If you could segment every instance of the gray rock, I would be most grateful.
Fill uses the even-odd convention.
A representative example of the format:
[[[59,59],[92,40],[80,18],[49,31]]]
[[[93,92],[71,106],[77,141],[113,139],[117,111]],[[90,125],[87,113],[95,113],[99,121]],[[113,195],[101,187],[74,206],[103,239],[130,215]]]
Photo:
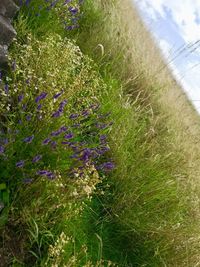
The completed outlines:
[[[5,65],[7,62],[8,48],[6,45],[0,45],[0,65]]]
[[[12,39],[16,36],[16,32],[11,24],[10,20],[6,18],[1,15],[0,16],[0,44],[5,45],[9,45],[12,41]]]
[[[14,17],[14,16],[18,10],[19,9],[17,5],[11,0],[0,0],[0,14],[4,16],[5,17],[11,18]]]

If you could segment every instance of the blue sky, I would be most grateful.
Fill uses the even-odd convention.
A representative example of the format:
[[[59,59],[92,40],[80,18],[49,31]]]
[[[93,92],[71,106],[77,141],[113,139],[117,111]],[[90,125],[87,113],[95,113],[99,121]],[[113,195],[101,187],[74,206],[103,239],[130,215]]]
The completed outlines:
[[[178,80],[199,112],[200,112],[200,0],[133,0],[136,4],[143,17],[146,24],[153,34],[165,57],[170,62],[170,67]]]

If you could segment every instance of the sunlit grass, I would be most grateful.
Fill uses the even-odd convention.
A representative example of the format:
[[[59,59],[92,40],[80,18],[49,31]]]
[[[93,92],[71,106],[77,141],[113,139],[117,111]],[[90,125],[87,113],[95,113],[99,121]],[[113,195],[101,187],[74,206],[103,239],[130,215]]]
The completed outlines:
[[[0,109],[5,116],[4,124],[8,122],[13,130],[21,126],[17,122],[21,117],[26,123],[18,143],[10,151],[10,167],[3,168],[1,180],[8,190],[2,189],[7,195],[13,192],[10,197],[9,212],[4,212],[3,224],[7,223],[1,231],[4,238],[0,255],[3,261],[11,266],[124,266],[195,266],[198,261],[198,191],[193,188],[199,173],[198,126],[198,117],[173,79],[149,34],[129,1],[87,1],[78,10],[82,15],[75,30],[67,29],[60,18],[62,6],[50,11],[43,9],[38,17],[38,1],[31,2],[35,11],[30,14],[29,9],[23,8],[15,23],[19,38],[13,45],[10,51],[11,69],[4,83],[9,84],[10,96],[14,101],[11,114],[7,108],[9,102],[6,93]],[[78,129],[73,132],[79,145],[87,145],[87,150],[78,154],[72,154],[58,146],[56,153],[48,150],[43,164],[56,170],[56,179],[50,181],[44,177],[31,177],[27,184],[20,184],[14,182],[23,180],[19,172],[15,172],[13,165],[20,162],[21,158],[14,162],[14,150],[18,151],[20,156],[30,156],[33,150],[39,152],[44,136],[57,130],[65,124],[72,129],[70,118],[77,120]],[[35,102],[41,101],[45,111],[43,115],[49,118],[46,123],[36,120],[30,125],[26,118],[27,114],[16,107],[22,92],[26,94],[23,100],[29,103],[29,113],[34,116]],[[68,102],[64,116],[52,123],[51,118],[60,107],[55,96],[61,93]],[[24,138],[31,137],[33,128],[44,133],[32,149],[27,150],[21,143]],[[98,161],[92,157],[95,148],[95,153],[104,154]],[[10,250],[10,241],[20,244],[20,250],[16,250],[16,245]],[[9,172],[12,182],[9,189],[6,179]],[[35,173],[35,169],[27,167],[26,172]],[[81,120],[82,116],[87,116],[88,120]],[[84,160],[84,168],[78,164]],[[43,92],[49,92],[43,99]],[[89,165],[88,157],[93,161]],[[72,5],[77,5],[75,0]]]

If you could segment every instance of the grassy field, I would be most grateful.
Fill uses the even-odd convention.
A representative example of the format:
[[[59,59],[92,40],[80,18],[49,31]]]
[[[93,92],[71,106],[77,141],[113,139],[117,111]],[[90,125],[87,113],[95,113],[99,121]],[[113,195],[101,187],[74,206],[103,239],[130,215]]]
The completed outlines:
[[[2,207],[0,212],[0,267],[37,266],[60,267],[124,266],[153,267],[169,266],[176,267],[191,267],[200,266],[199,247],[200,229],[199,220],[200,208],[199,197],[200,151],[199,145],[200,121],[198,115],[177,83],[172,76],[153,40],[141,21],[135,8],[129,0],[63,1],[54,2],[33,0],[24,4],[14,23],[19,36],[10,49],[10,68],[2,73],[4,84],[1,88],[0,159],[0,202]]]

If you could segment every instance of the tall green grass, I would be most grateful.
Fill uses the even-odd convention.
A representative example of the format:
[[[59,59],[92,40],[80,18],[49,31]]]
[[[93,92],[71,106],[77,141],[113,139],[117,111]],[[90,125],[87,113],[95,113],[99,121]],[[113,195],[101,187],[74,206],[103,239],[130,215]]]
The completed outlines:
[[[40,88],[45,85],[50,89],[64,86],[68,87],[67,96],[72,98],[74,103],[79,102],[79,96],[84,97],[86,102],[91,98],[100,102],[102,113],[111,112],[110,117],[113,123],[111,131],[108,132],[110,149],[109,156],[115,161],[116,169],[109,174],[101,176],[94,170],[87,169],[87,174],[95,188],[89,199],[84,189],[77,194],[77,190],[85,188],[83,184],[61,178],[54,181],[37,180],[34,184],[21,187],[12,201],[8,222],[1,234],[2,238],[0,254],[6,265],[11,266],[96,266],[147,266],[151,267],[170,266],[194,266],[198,250],[193,239],[197,225],[191,221],[190,195],[185,189],[183,177],[188,170],[184,168],[184,157],[182,149],[174,143],[175,130],[166,122],[167,116],[162,111],[158,98],[162,87],[147,68],[136,45],[141,36],[134,35],[132,50],[126,34],[129,30],[119,12],[119,1],[95,1],[86,0],[82,8],[83,15],[78,29],[69,33],[63,30],[56,12],[48,13],[38,17],[32,16],[27,17],[27,10],[23,8],[16,21],[15,26],[18,33],[18,43],[11,48],[11,59],[17,59],[19,69],[18,78],[19,85],[23,86],[26,76],[32,75],[33,79],[32,94],[35,81]],[[69,43],[73,51],[60,50],[59,42],[51,36],[58,36],[72,38],[74,43]],[[10,251],[10,242],[21,244],[18,251],[15,244]],[[79,45],[81,53],[75,47],[75,43]],[[33,4],[37,6],[38,2],[33,0]],[[54,75],[48,77],[47,72]],[[54,46],[50,41],[52,37]]]

